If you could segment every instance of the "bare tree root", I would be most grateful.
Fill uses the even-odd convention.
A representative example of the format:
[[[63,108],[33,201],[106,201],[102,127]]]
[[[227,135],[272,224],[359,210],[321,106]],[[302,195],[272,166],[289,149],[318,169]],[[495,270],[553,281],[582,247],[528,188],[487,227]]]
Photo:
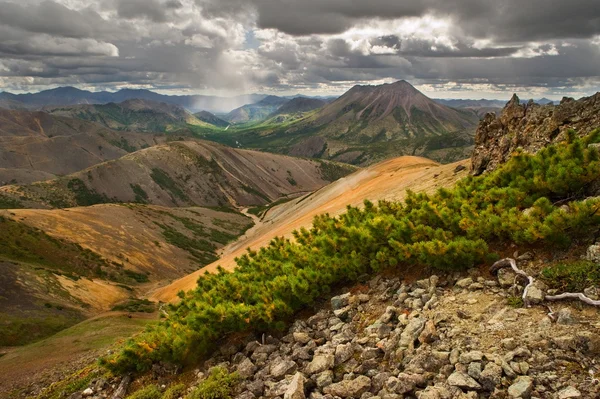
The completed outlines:
[[[491,266],[490,271],[491,273],[496,274],[499,270],[504,268],[511,267],[514,272],[518,275],[526,279],[528,283],[525,287],[523,292],[522,297],[523,302],[526,307],[530,307],[530,304],[527,298],[527,294],[529,289],[534,281],[533,277],[528,275],[527,273],[518,268],[514,259],[510,258],[506,258],[496,262]]]
[[[490,268],[490,272],[495,275],[501,269],[510,267],[517,275],[526,279],[528,283],[525,287],[522,297],[525,306],[530,307],[529,301],[526,299],[528,291],[535,279],[522,270],[518,268],[514,259],[510,258],[506,258],[495,262]],[[587,304],[594,306],[600,306],[600,300],[594,300],[581,293],[565,293],[557,295],[549,296],[550,295],[545,296],[545,300],[552,301],[567,299],[577,299]],[[549,311],[548,315],[553,321],[555,317],[554,313],[549,306],[545,305]]]
[[[551,301],[561,300],[564,299],[578,299],[583,302],[590,305],[595,306],[600,306],[600,300],[593,300],[582,293],[563,293],[563,294],[551,296],[546,296],[545,299]]]

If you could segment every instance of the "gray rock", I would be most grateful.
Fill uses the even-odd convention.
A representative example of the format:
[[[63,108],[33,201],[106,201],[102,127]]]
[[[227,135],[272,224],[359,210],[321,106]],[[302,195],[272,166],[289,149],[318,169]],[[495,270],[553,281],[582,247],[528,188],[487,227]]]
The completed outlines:
[[[459,371],[453,373],[448,377],[447,381],[449,385],[458,387],[458,388],[470,390],[479,390],[483,387],[474,379],[467,374],[463,372],[457,372]]]
[[[310,342],[311,338],[307,333],[301,332],[294,332],[293,335],[294,341],[296,342],[304,345]]]
[[[472,362],[478,362],[482,360],[483,358],[483,353],[480,351],[470,351],[472,352],[468,352],[461,354],[459,359],[460,363],[464,364],[468,364]]]
[[[342,308],[348,306],[350,297],[351,296],[350,292],[342,295],[334,297],[331,300],[331,305],[333,310],[337,310]]]
[[[532,285],[527,291],[527,296],[526,294],[525,300],[532,304],[539,304],[543,302],[545,298],[545,294],[544,293],[540,288],[535,285]]]
[[[237,366],[236,370],[239,375],[242,379],[247,379],[251,377],[256,373],[257,367],[253,364],[251,360],[247,358],[246,358]]]
[[[463,288],[468,288],[474,282],[472,278],[468,277],[457,281],[455,285],[456,287]]]
[[[383,315],[378,320],[382,323],[387,323],[391,321],[397,313],[397,309],[396,308],[392,306],[388,306],[385,311]]]
[[[305,381],[305,377],[300,373],[296,373],[289,384],[287,389],[284,394],[283,399],[306,399],[304,385]]]
[[[502,367],[492,362],[487,363],[478,380],[486,391],[493,391],[501,382],[503,372]]]
[[[327,370],[323,372],[318,374],[314,378],[315,381],[318,388],[322,390],[323,388],[332,384],[333,383],[334,375],[333,371],[329,370]]]
[[[324,392],[331,395],[336,396],[343,398],[358,398],[364,393],[368,391],[371,387],[371,382],[370,378],[362,375],[352,380],[344,380],[340,382],[332,384],[324,388]]]
[[[533,390],[533,381],[531,377],[525,376],[519,376],[508,389],[508,393],[511,398],[516,398],[529,399],[531,398],[531,394]]]
[[[378,372],[377,374],[372,377],[371,382],[372,383],[371,388],[371,392],[377,393],[381,391],[385,386],[386,381],[392,376],[389,372]]]
[[[582,396],[580,391],[573,387],[567,387],[558,392],[557,397],[558,395],[558,399],[564,399],[581,398]]]
[[[354,352],[353,346],[350,342],[346,344],[342,344],[337,346],[335,352],[335,365],[338,365],[347,361],[353,356]]]
[[[317,374],[329,369],[333,368],[335,364],[335,359],[334,355],[330,354],[324,355],[318,355],[314,356],[313,360],[308,365],[305,370],[306,375],[310,375]]]
[[[596,263],[600,263],[600,244],[596,244],[589,246],[586,252],[586,259],[589,261]]]
[[[263,395],[265,385],[263,380],[255,380],[251,382],[250,382],[246,385],[246,389],[254,394],[255,396],[259,397]]]
[[[508,269],[500,269],[497,274],[499,285],[500,283],[501,287],[506,288],[510,287],[514,284],[515,278],[515,273]]]
[[[576,323],[575,319],[573,318],[571,310],[568,308],[561,308],[557,313],[557,324],[567,325],[571,325]]]
[[[256,398],[255,394],[250,391],[246,391],[236,396],[236,399],[254,399]]]
[[[396,377],[389,377],[384,386],[384,387],[388,392],[403,395],[412,391],[416,388],[418,382],[422,382],[416,374],[401,373]]]
[[[88,387],[82,393],[82,397],[88,397],[93,395],[94,393],[93,389]]]
[[[414,317],[416,318],[411,319],[408,324],[405,328],[400,337],[399,346],[404,347],[413,348],[415,342],[422,331],[425,325],[425,319]]]
[[[351,306],[347,306],[336,310],[334,310],[334,315],[340,319],[342,320],[346,320],[348,317],[351,310]]]
[[[482,366],[480,362],[473,362],[468,365],[467,374],[476,380],[480,380],[482,371]]]
[[[271,365],[270,370],[270,375],[276,379],[281,379],[286,375],[295,373],[297,369],[297,364],[293,361],[288,359],[284,359],[278,358],[280,359],[276,359]]]

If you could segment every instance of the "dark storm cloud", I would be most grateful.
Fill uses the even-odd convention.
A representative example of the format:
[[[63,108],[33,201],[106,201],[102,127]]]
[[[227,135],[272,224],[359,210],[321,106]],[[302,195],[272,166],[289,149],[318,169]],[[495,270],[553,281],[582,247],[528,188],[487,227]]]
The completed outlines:
[[[90,10],[76,11],[52,1],[47,0],[40,3],[28,4],[20,4],[9,2],[0,2],[0,26],[8,26],[30,32],[69,37],[89,37],[104,29],[104,22],[98,14]]]
[[[176,7],[170,7],[166,4],[162,4],[156,0],[117,0],[117,11],[119,16],[126,19],[147,19],[158,23],[167,21],[167,17],[166,10],[169,8],[178,8]]]
[[[268,89],[294,90],[320,87],[332,90],[359,82],[405,79],[438,87],[454,84],[454,89],[486,84],[499,88],[522,86],[546,87],[561,90],[570,87],[596,87],[600,78],[600,0],[455,0],[141,0],[0,0],[0,89],[28,85],[86,84],[107,87],[122,85],[204,89],[229,89],[241,91]]]

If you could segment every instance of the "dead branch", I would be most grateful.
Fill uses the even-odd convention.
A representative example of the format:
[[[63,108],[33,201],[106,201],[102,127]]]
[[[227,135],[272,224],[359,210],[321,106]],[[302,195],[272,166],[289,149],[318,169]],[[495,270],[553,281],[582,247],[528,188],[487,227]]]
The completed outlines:
[[[583,302],[590,305],[595,306],[600,306],[600,300],[594,300],[588,297],[582,293],[565,293],[557,295],[551,296],[546,296],[545,299],[548,300],[553,301],[565,299],[578,299]]]
[[[127,374],[122,380],[119,386],[115,391],[112,397],[112,399],[123,399],[125,396],[128,388],[131,381],[131,376]]]
[[[524,290],[522,298],[525,306],[529,307],[530,305],[527,299],[526,300],[528,289],[530,288],[534,281],[533,277],[529,275],[517,267],[515,259],[505,258],[494,263],[490,268],[490,273],[495,274],[501,269],[511,267],[512,269],[517,275],[527,279],[528,283]],[[554,301],[565,299],[578,299],[587,304],[594,306],[600,306],[600,300],[594,300],[581,293],[564,293],[559,295],[545,296],[545,300]],[[553,321],[555,317],[554,313],[548,305],[547,307],[549,311],[548,315]]]
[[[511,267],[514,272],[518,275],[526,279],[528,282],[524,289],[522,297],[523,302],[526,307],[530,307],[529,300],[528,302],[527,295],[528,291],[534,281],[533,277],[528,275],[527,273],[517,267],[515,259],[509,258],[505,258],[494,263],[490,268],[490,273],[496,274],[499,270],[504,268]]]

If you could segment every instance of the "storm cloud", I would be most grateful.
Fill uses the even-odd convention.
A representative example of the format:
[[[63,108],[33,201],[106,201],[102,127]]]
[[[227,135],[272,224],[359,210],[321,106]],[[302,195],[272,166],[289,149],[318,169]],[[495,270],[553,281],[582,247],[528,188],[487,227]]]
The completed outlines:
[[[365,1],[326,0],[0,0],[0,90],[33,91],[61,85],[74,85],[90,89],[117,89],[123,87],[144,87],[174,92],[235,93],[258,91],[278,93],[306,92],[339,93],[355,84],[381,83],[406,78],[432,95],[505,97],[514,91],[527,95],[557,97],[564,95],[580,96],[600,90],[600,4],[594,0],[535,0],[523,1],[459,0],[451,2],[440,0],[373,0]]]

